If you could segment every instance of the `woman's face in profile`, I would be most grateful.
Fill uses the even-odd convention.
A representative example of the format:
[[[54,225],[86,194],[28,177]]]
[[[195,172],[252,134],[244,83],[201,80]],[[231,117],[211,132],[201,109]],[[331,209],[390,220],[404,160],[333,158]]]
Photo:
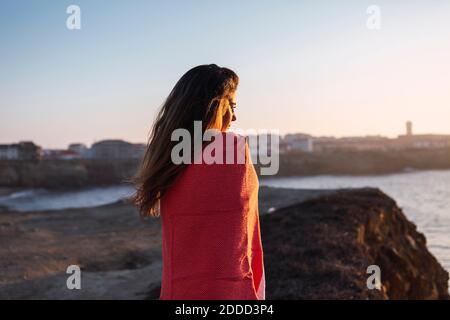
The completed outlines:
[[[236,104],[236,92],[235,92],[230,95],[228,101],[225,101],[226,105],[226,108],[224,108],[223,121],[224,126],[221,131],[225,131],[230,128],[231,124],[231,122],[236,120],[238,118],[236,118],[234,109]]]

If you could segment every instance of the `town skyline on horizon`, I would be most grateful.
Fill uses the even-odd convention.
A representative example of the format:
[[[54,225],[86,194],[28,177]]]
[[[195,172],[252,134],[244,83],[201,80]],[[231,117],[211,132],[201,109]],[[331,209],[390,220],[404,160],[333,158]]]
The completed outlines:
[[[91,142],[87,141],[88,142],[75,139],[66,143],[66,144],[54,146],[41,144],[37,141],[32,139],[21,139],[14,141],[2,141],[0,138],[0,144],[14,144],[22,142],[32,142],[41,147],[47,149],[63,150],[67,148],[73,144],[82,144],[89,147],[96,143],[104,141],[115,140],[119,140],[127,142],[134,144],[146,144],[148,141],[133,141],[128,139],[124,137],[106,137],[98,139],[92,140]],[[395,139],[402,136],[408,135],[408,121],[403,124],[405,124],[404,131],[394,136],[390,136],[381,134],[369,134],[347,136],[331,135],[316,135],[302,131],[281,133],[280,131],[279,137],[285,137],[288,135],[302,135],[309,136],[313,138],[330,138],[334,139],[357,138],[370,138],[374,137],[378,138]],[[434,135],[435,136],[449,136],[450,138],[450,133],[428,132],[417,132],[412,128],[413,123],[411,121],[411,135],[416,136]]]

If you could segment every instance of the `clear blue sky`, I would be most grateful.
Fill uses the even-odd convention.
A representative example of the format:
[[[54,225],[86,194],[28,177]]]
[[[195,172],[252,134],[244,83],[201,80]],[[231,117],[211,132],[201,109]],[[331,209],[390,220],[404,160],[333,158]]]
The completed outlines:
[[[65,147],[72,142],[90,143],[105,138],[120,138],[134,142],[144,142],[156,111],[180,76],[191,67],[199,64],[214,63],[234,69],[240,76],[236,129],[279,129],[282,133],[293,132],[340,136],[374,134],[393,136],[404,132],[404,121],[413,120],[416,132],[449,133],[450,105],[450,3],[444,0],[412,1],[293,1],[103,1],[99,0],[67,1],[42,0],[26,1],[3,0],[0,5],[0,144],[30,139],[45,147]],[[80,5],[82,30],[71,31],[66,28],[66,8],[71,4]],[[376,31],[366,28],[367,6],[377,4],[381,10],[381,29]]]

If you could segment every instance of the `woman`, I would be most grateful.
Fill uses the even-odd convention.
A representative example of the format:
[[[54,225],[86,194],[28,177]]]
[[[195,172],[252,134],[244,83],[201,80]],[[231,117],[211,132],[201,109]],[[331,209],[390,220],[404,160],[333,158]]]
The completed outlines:
[[[258,211],[258,180],[250,157],[247,143],[238,135],[226,132],[236,117],[234,112],[238,77],[232,70],[212,64],[198,66],[188,71],[177,83],[169,95],[156,118],[141,167],[134,181],[137,188],[134,200],[143,216],[161,216],[163,241],[163,269],[160,299],[265,299],[265,285],[263,257]],[[171,140],[172,134],[176,129],[185,129],[193,136],[196,121],[201,121],[201,132],[216,130],[221,132],[210,139],[224,143],[223,148],[215,148],[210,155],[233,160],[213,163],[200,160],[198,164],[194,158],[198,159],[194,153],[190,156],[191,163],[176,164],[173,160],[173,148],[178,142]],[[205,152],[211,143],[201,145],[200,151]],[[238,160],[240,154],[244,154],[243,161]]]

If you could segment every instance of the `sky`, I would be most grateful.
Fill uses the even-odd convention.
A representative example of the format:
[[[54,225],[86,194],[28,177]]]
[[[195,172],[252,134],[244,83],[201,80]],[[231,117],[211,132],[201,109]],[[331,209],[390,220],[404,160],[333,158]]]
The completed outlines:
[[[405,121],[413,121],[415,133],[435,133],[450,134],[450,18],[450,2],[445,0],[397,1],[325,1],[321,0],[243,1],[184,1],[28,0],[2,0],[0,6],[0,144],[29,140],[47,148],[64,148],[74,142],[91,143],[104,139],[123,139],[134,143],[146,141],[156,112],[178,79],[195,65],[213,63],[233,69],[240,77],[236,111],[238,120],[233,124],[232,129],[278,130],[282,133],[301,132],[319,136],[337,136],[382,135],[392,137],[405,133]],[[70,30],[66,27],[67,7],[73,3],[81,8],[81,30]],[[367,28],[369,5],[376,5],[380,10],[380,29]]]

